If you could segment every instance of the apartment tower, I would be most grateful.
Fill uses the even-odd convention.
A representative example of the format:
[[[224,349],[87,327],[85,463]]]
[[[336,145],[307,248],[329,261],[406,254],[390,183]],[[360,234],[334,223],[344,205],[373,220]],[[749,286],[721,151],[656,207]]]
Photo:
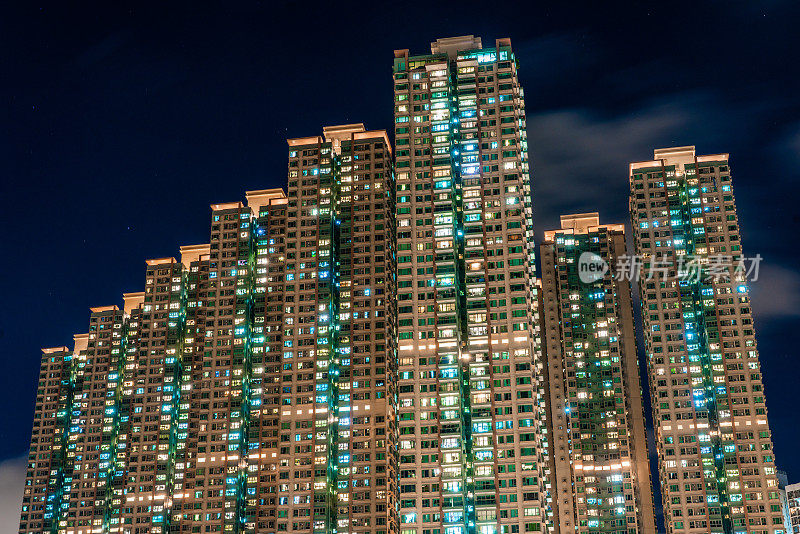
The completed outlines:
[[[181,256],[147,260],[143,292],[123,294],[123,306],[92,307],[88,334],[76,336],[73,349],[61,347],[43,350],[20,533],[60,533],[275,532],[388,534],[397,532],[397,404],[394,201],[391,149],[386,134],[357,124],[325,128],[323,136],[289,140],[288,188],[246,192],[246,201],[211,205],[209,243],[180,247]]]
[[[784,510],[785,520],[787,524],[787,534],[800,534],[800,483],[796,484],[786,485],[785,489],[787,500],[785,504],[787,508]]]
[[[548,421],[552,434],[552,460],[553,510],[560,533],[587,533],[644,534],[656,532],[655,519],[636,344],[630,279],[615,277],[612,268],[626,253],[624,224],[600,225],[597,212],[561,216],[561,229],[545,232],[540,255],[542,270],[542,309],[550,415]]]
[[[294,387],[314,401],[305,409],[282,402],[282,427],[307,428],[308,447],[297,452],[295,429],[289,435],[289,447],[279,452],[280,461],[292,468],[289,493],[280,499],[278,530],[388,534],[397,530],[396,505],[397,479],[397,401],[394,200],[395,196],[390,143],[385,131],[365,131],[361,124],[324,128],[324,136],[289,140],[289,205],[291,217],[287,223],[287,245],[282,368],[295,364]],[[298,479],[297,465],[308,465],[306,481],[305,500],[293,485]],[[293,521],[312,509],[312,524]],[[281,388],[289,387],[284,370]]]
[[[763,534],[784,532],[772,445],[752,316],[747,271],[758,263],[744,258],[727,154],[697,156],[693,146],[655,150],[653,161],[630,163],[630,212],[637,256],[641,259],[643,275],[638,278],[666,527],[670,533],[694,532]]]
[[[518,81],[516,60],[509,39],[497,40],[492,48],[483,48],[480,39],[469,36],[436,40],[426,55],[410,55],[408,50],[395,50],[394,73],[397,201],[397,273],[399,382],[400,528],[403,534],[504,534],[548,531],[547,445],[540,355],[529,171],[523,93]]]

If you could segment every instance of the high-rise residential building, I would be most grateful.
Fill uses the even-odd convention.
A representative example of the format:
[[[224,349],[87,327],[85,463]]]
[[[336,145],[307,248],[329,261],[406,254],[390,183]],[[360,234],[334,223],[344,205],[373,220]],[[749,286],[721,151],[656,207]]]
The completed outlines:
[[[787,527],[789,534],[800,534],[800,483],[788,485],[785,488],[787,499],[785,513],[789,522]]]
[[[560,533],[595,533],[644,534],[656,532],[642,394],[637,356],[631,287],[629,279],[615,277],[611,269],[626,253],[624,224],[600,224],[597,212],[561,216],[561,229],[545,232],[540,255],[542,278],[542,314],[544,321],[544,343],[550,413],[548,420],[552,437],[552,462],[553,510]]]
[[[630,211],[638,258],[643,266],[639,286],[665,521],[669,533],[695,532],[764,534],[784,532],[771,436],[751,309],[748,273],[753,274],[758,258],[744,258],[727,154],[697,156],[693,146],[655,150],[653,160],[630,164]]]
[[[483,48],[480,39],[469,36],[436,40],[430,54],[412,55],[406,50],[395,50],[394,73],[398,243],[397,274],[398,297],[400,530],[404,534],[504,534],[547,531],[550,527],[547,444],[538,324],[537,288],[535,282],[530,182],[523,93],[518,80],[516,59],[508,39],[497,40],[492,48]]]
[[[307,407],[281,400],[281,426],[292,431],[281,435],[280,462],[293,469],[283,472],[292,476],[278,510],[278,530],[326,532],[344,532],[385,534],[396,531],[397,449],[396,405],[397,401],[395,266],[395,196],[390,143],[385,131],[364,131],[363,124],[324,128],[324,137],[290,139],[288,220],[286,238],[282,370],[295,363],[294,384],[282,377],[281,388],[305,392]],[[299,478],[312,490],[298,493],[298,465],[305,466],[305,475]],[[305,524],[294,521],[312,511]],[[298,448],[297,437],[311,440]]]
[[[20,531],[68,533],[271,532],[386,534],[397,532],[397,403],[395,265],[395,188],[389,141],[384,131],[368,131],[360,124],[325,128],[323,136],[289,140],[288,190],[248,191],[246,201],[211,205],[210,243],[181,247],[181,257],[147,260],[143,292],[123,295],[124,306],[92,307],[88,334],[76,336],[73,350],[63,346],[43,351]]]
[[[776,474],[778,481],[779,494],[781,502],[781,506],[783,514],[783,521],[786,532],[791,533],[792,529],[788,497],[787,489],[788,483],[788,477],[786,472],[781,470],[777,470]]]

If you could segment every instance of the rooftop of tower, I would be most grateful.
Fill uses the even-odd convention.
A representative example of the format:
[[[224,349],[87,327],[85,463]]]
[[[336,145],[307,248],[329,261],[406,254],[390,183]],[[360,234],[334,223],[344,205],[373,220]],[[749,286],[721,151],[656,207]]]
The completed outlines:
[[[431,52],[434,54],[444,53],[451,57],[455,57],[459,51],[465,50],[482,49],[482,45],[481,38],[470,35],[444,38],[439,39],[431,43]]]
[[[689,146],[685,146],[655,149],[654,150],[654,160],[665,159],[680,157],[686,157],[693,158],[696,153],[694,144]]]
[[[287,139],[287,143],[292,147],[322,144],[323,142],[332,144],[334,148],[334,152],[339,152],[339,147],[343,141],[352,141],[380,138],[384,140],[387,149],[391,154],[392,148],[386,130],[366,130],[364,123],[352,123],[354,124],[335,125],[323,127],[323,135]]]
[[[584,234],[595,231],[599,228],[606,228],[612,231],[624,232],[624,224],[599,224],[599,212],[588,212],[590,213],[569,214],[560,216],[561,229],[545,231],[543,239],[547,242],[553,242],[556,233],[577,234]]]
[[[631,162],[629,168],[631,173],[637,169],[643,169],[654,168],[663,166],[675,166],[679,169],[683,169],[685,165],[690,164],[706,162],[727,161],[730,155],[726,153],[719,154],[697,155],[695,145],[682,146],[654,149],[654,159],[650,161]]]
[[[513,54],[511,50],[511,40],[507,38],[495,39],[493,45],[489,48],[484,48],[481,38],[473,35],[466,35],[444,38],[440,38],[431,43],[431,54],[420,54],[412,53],[407,49],[398,49],[394,50],[395,68],[401,67],[401,71],[406,69],[406,62],[410,59],[417,61],[424,61],[431,60],[440,61],[446,57],[450,60],[477,58],[479,62],[513,59]]]

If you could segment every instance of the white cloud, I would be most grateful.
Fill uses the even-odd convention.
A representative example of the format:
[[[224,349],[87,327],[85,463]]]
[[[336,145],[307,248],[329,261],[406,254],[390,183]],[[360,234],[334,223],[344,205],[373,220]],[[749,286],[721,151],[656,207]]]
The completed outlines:
[[[566,109],[529,114],[527,118],[530,151],[532,155],[532,180],[537,227],[546,229],[557,223],[558,215],[571,211],[600,211],[603,219],[609,222],[622,222],[627,219],[628,193],[628,162],[651,159],[654,148],[696,143],[683,137],[687,127],[709,112],[712,100],[710,95],[701,94],[677,94],[656,102],[652,102],[620,115],[604,116],[587,109]],[[608,221],[609,217],[623,217],[623,221]]]
[[[611,109],[601,110],[590,102],[587,106],[534,111],[529,101],[527,119],[528,144],[531,157],[534,222],[541,238],[541,231],[558,227],[560,214],[598,211],[604,223],[628,223],[628,163],[653,158],[653,149],[674,146],[695,145],[700,153],[732,152],[736,166],[745,153],[741,148],[757,146],[768,136],[770,154],[750,154],[749,174],[737,174],[735,179],[741,217],[747,214],[744,239],[746,250],[753,251],[749,243],[758,243],[762,254],[780,254],[780,234],[772,229],[785,226],[784,210],[760,211],[757,207],[774,201],[771,188],[762,186],[760,180],[767,176],[773,182],[782,182],[792,191],[797,178],[788,169],[794,169],[800,161],[800,123],[795,122],[777,130],[768,118],[784,111],[787,105],[783,100],[731,99],[718,92],[707,90],[669,93],[645,100],[632,97],[626,103],[624,90],[617,93],[623,103]],[[647,64],[625,72],[610,72],[605,82],[595,81],[606,86],[617,78],[623,83],[633,79],[649,80],[654,78],[653,65]]]
[[[0,463],[0,534],[17,534],[19,530],[19,522],[23,490],[26,474],[27,456],[17,457]]]

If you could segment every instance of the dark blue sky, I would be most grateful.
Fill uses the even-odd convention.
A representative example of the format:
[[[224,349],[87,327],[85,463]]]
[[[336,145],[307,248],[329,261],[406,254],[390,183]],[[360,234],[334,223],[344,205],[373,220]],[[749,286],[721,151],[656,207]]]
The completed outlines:
[[[425,54],[434,38],[475,33],[487,43],[510,36],[517,55],[526,98],[537,234],[556,225],[559,212],[598,210],[606,223],[627,221],[627,162],[652,158],[654,147],[695,144],[700,153],[729,152],[746,254],[763,254],[762,279],[754,284],[754,311],[777,461],[793,481],[800,481],[800,427],[793,404],[800,368],[791,335],[800,325],[800,249],[797,242],[800,147],[799,9],[795,2],[684,2],[586,5],[554,2],[498,3],[380,3],[242,2],[237,7],[168,3],[168,7],[125,6],[121,3],[60,7],[21,2],[16,8],[0,7],[0,100],[4,116],[0,130],[0,240],[3,305],[0,309],[0,403],[0,461],[25,455],[28,444],[40,348],[71,343],[72,334],[87,331],[89,306],[121,303],[121,293],[142,289],[145,259],[177,254],[178,246],[208,241],[208,204],[243,199],[244,190],[284,186],[287,137],[319,134],[325,124],[363,122],[372,129],[392,129],[392,51],[398,47]]]

